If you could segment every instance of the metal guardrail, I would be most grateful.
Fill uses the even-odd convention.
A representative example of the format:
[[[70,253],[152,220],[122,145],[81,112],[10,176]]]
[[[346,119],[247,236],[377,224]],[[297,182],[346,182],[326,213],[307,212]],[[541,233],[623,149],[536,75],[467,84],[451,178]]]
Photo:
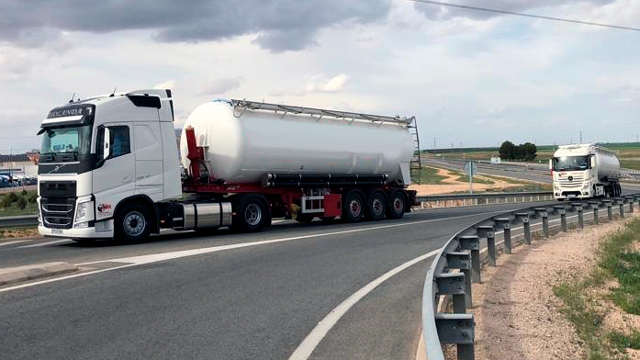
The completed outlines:
[[[37,215],[28,215],[26,216],[16,216],[0,217],[0,228],[18,227],[29,226],[33,226],[38,225]]]
[[[485,262],[490,266],[496,266],[497,252],[496,235],[500,230],[503,239],[502,246],[506,254],[510,254],[513,245],[511,233],[515,224],[522,224],[523,233],[516,236],[524,238],[520,242],[531,245],[533,226],[542,226],[540,231],[544,237],[550,237],[550,227],[549,214],[559,214],[561,231],[566,232],[568,227],[568,213],[575,212],[577,219],[576,223],[579,228],[583,228],[585,223],[585,210],[593,210],[593,223],[600,224],[600,210],[606,208],[608,220],[613,220],[614,206],[619,216],[624,217],[626,206],[630,212],[634,212],[634,203],[640,207],[640,193],[617,198],[588,200],[542,207],[530,207],[508,212],[479,221],[453,235],[441,249],[427,271],[423,292],[422,313],[423,334],[427,358],[431,360],[445,360],[442,344],[456,344],[458,360],[471,360],[475,358],[474,341],[474,319],[472,314],[465,312],[472,304],[471,284],[481,282],[481,263]],[[438,312],[438,305],[441,299],[451,299],[454,313]],[[486,250],[483,250],[485,257],[481,259],[481,240],[486,240]],[[532,225],[531,219],[541,219],[539,223]]]
[[[508,203],[543,201],[553,200],[553,193],[549,191],[536,191],[532,192],[510,192],[488,193],[466,194],[455,194],[441,195],[419,196],[415,199],[420,203],[419,208],[435,208],[446,207],[453,202],[458,206],[460,205],[465,206],[485,205],[489,204]]]

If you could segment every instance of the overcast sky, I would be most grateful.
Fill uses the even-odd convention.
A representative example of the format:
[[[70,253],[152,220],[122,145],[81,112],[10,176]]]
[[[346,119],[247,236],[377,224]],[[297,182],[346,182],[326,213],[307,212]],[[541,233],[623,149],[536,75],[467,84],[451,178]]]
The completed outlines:
[[[178,127],[196,106],[214,98],[237,98],[390,115],[417,116],[423,148],[432,148],[435,136],[438,148],[456,146],[497,146],[504,140],[544,144],[576,142],[582,129],[585,142],[635,141],[640,129],[640,33],[461,10],[397,0],[253,0],[176,2],[168,0],[108,1],[94,2],[67,0],[20,1],[0,0],[0,102],[0,153],[21,152],[39,146],[35,133],[49,109],[67,102],[74,93],[81,97],[112,92],[154,87],[173,88]],[[554,0],[455,0],[459,3],[626,26],[640,26],[640,0],[582,1]]]

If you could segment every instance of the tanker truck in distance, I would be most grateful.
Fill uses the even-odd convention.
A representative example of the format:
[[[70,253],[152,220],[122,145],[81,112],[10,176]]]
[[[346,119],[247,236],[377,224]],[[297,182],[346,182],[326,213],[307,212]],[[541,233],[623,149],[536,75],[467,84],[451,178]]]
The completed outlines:
[[[621,195],[621,187],[619,181],[620,163],[615,153],[603,147],[592,144],[569,145],[559,146],[553,157],[549,162],[549,166],[552,171],[554,197],[560,201],[575,198],[579,199]]]
[[[401,218],[415,202],[416,193],[406,189],[410,182],[410,163],[414,155],[414,118],[393,117],[237,100],[215,100],[197,107],[187,119],[180,139],[179,154],[174,125],[173,101],[170,90],[152,89],[100,96],[69,103],[51,110],[41,125],[42,145],[38,173],[39,232],[43,235],[72,238],[78,240],[109,238],[125,241],[139,241],[164,228],[180,230],[213,230],[224,226],[240,232],[258,231],[270,225],[272,217],[290,217],[300,222],[308,222],[318,217],[328,222],[338,217],[347,222]]]

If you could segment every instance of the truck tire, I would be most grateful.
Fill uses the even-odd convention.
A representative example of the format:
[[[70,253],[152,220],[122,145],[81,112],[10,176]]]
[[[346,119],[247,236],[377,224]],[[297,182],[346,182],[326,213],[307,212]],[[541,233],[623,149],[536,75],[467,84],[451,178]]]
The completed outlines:
[[[384,219],[387,208],[387,202],[385,194],[382,191],[378,190],[373,192],[368,196],[367,201],[367,218],[373,221],[378,221]]]
[[[147,208],[137,203],[124,204],[123,208],[119,209],[114,220],[114,240],[123,242],[130,243],[140,242],[148,238],[151,230],[150,215]]]
[[[390,193],[389,199],[389,203],[387,207],[387,217],[391,219],[399,219],[403,217],[405,212],[406,202],[406,197],[401,190],[395,190]]]
[[[360,191],[355,190],[351,190],[345,194],[343,198],[342,219],[346,222],[353,223],[361,221],[364,217],[364,212],[365,202],[363,197]]]
[[[236,202],[234,202],[234,213],[231,226],[232,230],[239,232],[259,232],[270,223],[271,219],[267,203],[263,197],[256,195],[250,195],[246,196],[239,196]]]

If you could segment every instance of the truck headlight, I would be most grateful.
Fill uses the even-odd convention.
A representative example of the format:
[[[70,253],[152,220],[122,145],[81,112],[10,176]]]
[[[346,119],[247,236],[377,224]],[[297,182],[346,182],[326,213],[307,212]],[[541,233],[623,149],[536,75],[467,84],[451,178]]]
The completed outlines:
[[[75,221],[76,223],[89,221],[94,219],[93,214],[93,201],[88,201],[86,202],[82,202],[77,205]]]

